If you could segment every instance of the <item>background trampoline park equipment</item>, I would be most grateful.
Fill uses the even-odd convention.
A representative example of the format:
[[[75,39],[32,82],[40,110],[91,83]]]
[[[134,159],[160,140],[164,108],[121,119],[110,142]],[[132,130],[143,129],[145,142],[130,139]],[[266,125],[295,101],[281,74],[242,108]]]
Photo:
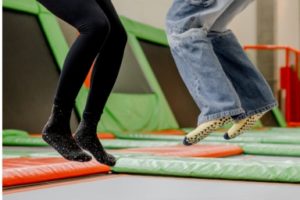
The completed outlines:
[[[5,199],[32,199],[42,194],[47,194],[48,188],[41,189],[36,192],[30,190],[24,191],[22,187],[46,181],[69,180],[63,178],[78,177],[95,174],[98,178],[89,183],[95,187],[107,184],[108,191],[113,190],[111,184],[124,186],[123,182],[133,182],[139,180],[142,192],[145,185],[156,185],[160,181],[164,182],[179,181],[172,178],[135,176],[131,175],[108,175],[109,170],[115,173],[126,173],[188,177],[180,180],[191,186],[195,180],[190,178],[206,178],[259,181],[286,182],[296,183],[300,181],[299,145],[300,141],[299,129],[277,128],[265,128],[260,131],[253,131],[226,144],[218,133],[214,133],[200,145],[189,148],[180,146],[182,137],[173,134],[183,135],[187,130],[178,128],[193,126],[198,111],[185,88],[176,70],[168,48],[164,31],[122,17],[122,21],[127,30],[129,39],[120,75],[107,104],[99,128],[99,132],[111,132],[116,139],[103,140],[103,145],[119,158],[117,166],[111,169],[106,166],[93,162],[82,164],[64,161],[38,137],[30,135],[26,132],[14,130],[3,131],[4,181]],[[5,0],[3,4],[4,8],[4,121],[4,128],[25,130],[31,133],[38,133],[48,116],[51,106],[51,99],[62,63],[68,47],[55,18],[49,12],[32,0]],[[215,186],[229,187],[231,185],[248,188],[247,183],[197,179],[201,186],[208,184],[207,191],[214,191]],[[88,79],[81,91],[76,103],[76,112],[81,113],[89,86]],[[176,193],[180,184],[173,184],[170,190],[163,185],[158,185],[166,191],[173,191],[174,199],[181,196]],[[290,195],[297,196],[293,186],[280,184],[281,192],[291,191]],[[273,184],[251,182],[251,187],[259,188],[261,185],[272,188]],[[54,187],[65,195],[68,189],[63,185]],[[75,114],[72,119],[73,129],[78,122]],[[191,195],[198,193],[199,188],[191,188]],[[177,88],[176,93],[169,91],[170,86]],[[186,111],[192,117],[187,119]],[[10,59],[13,55],[19,59]],[[190,105],[187,109],[181,105]],[[99,177],[99,172],[105,175]]]

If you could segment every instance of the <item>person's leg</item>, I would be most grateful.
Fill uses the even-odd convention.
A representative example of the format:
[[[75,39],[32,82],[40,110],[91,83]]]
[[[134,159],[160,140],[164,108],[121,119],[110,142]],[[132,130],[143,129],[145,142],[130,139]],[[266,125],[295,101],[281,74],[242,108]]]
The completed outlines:
[[[220,0],[206,8],[196,5],[191,4],[185,0],[175,0],[173,5],[170,10],[167,17],[167,29],[169,42],[173,56],[180,74],[194,100],[201,110],[198,120],[199,127],[187,135],[184,142],[186,144],[196,143],[205,137],[211,132],[228,122],[230,116],[237,115],[244,112],[234,88],[224,72],[220,63],[213,50],[212,44],[208,38],[206,32],[209,24],[215,21],[230,4],[233,1],[226,1]],[[194,22],[201,21],[200,25]],[[203,28],[202,24],[208,24]]]
[[[98,122],[100,118],[106,102],[116,80],[120,68],[127,39],[126,33],[110,0],[96,0],[105,13],[110,23],[110,33],[103,48],[102,49],[94,65],[91,82],[91,86],[86,106],[84,111],[82,120],[75,134],[75,139],[80,146],[92,153],[95,158],[100,162],[112,165],[115,163],[115,159],[110,155],[106,153],[96,135]]]
[[[64,63],[63,69],[61,73],[54,101],[52,113],[42,132],[44,140],[57,150],[65,158],[78,161],[86,161],[91,159],[91,157],[84,153],[77,145],[72,136],[69,123],[71,113],[75,99],[91,66],[93,61],[105,42],[107,38],[110,28],[109,23],[104,13],[95,0],[39,0],[39,2],[57,16],[75,27],[80,33],[80,34],[70,49]]]
[[[227,26],[232,19],[249,5],[254,0],[235,0],[225,12],[220,16],[211,29],[211,31],[208,35],[211,40],[216,54],[227,76],[232,83],[241,101],[242,107],[246,112],[239,115],[233,116],[233,118],[236,122],[232,128],[225,134],[225,138],[228,139],[235,137],[252,127],[258,119],[260,119],[264,113],[277,105],[276,101],[269,86],[263,76],[253,64],[248,57],[232,32],[227,29]]]
[[[254,124],[250,117],[257,120],[262,116],[261,114],[266,112],[278,105],[270,87],[263,76],[250,60],[234,35],[230,30],[222,35],[213,38],[212,43],[214,47],[215,52],[218,57],[227,76],[231,81],[234,87],[238,94],[241,101],[242,107],[246,112],[241,114],[233,117],[236,123],[234,125],[228,132],[225,136],[226,140],[237,136],[247,130],[253,127]],[[255,117],[256,114],[260,117]]]

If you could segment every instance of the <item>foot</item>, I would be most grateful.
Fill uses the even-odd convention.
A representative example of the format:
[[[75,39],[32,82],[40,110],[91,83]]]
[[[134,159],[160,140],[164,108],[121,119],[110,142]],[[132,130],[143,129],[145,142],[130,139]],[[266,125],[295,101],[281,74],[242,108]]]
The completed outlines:
[[[184,145],[189,146],[197,143],[207,137],[209,134],[228,123],[232,121],[231,117],[225,117],[207,122],[206,122],[200,125],[194,130],[186,135],[183,142]]]
[[[235,123],[233,125],[228,131],[228,132],[224,134],[224,139],[229,140],[234,138],[244,133],[244,132],[253,128],[258,120],[267,112],[262,112],[264,113],[260,113],[250,116]]]
[[[92,160],[91,156],[87,155],[76,143],[72,135],[69,125],[69,120],[68,115],[69,117],[70,113],[66,113],[60,109],[56,106],[54,106],[52,110],[52,113],[42,132],[42,136],[43,140],[49,144],[51,146],[61,155],[66,159],[71,161],[86,162]]]
[[[88,151],[93,155],[96,160],[102,164],[105,164],[110,166],[114,166],[116,163],[116,158],[112,155],[106,152],[103,147],[97,136],[97,130],[96,132],[97,127],[97,123],[88,123],[83,119],[80,123],[80,124],[74,136],[75,140],[80,147]]]

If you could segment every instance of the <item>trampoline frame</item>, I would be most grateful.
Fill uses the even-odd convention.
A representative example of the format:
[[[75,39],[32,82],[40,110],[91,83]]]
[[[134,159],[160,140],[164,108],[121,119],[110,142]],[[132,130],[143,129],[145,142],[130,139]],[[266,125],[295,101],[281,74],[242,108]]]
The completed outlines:
[[[138,40],[139,39],[145,40],[159,45],[168,46],[167,36],[164,30],[131,20],[121,15],[121,20],[127,32],[128,38],[128,43],[147,81],[157,98],[157,105],[163,118],[166,119],[165,123],[159,124],[159,129],[178,129],[180,128],[167,100],[146,56]],[[3,8],[24,12],[31,14],[36,15],[41,26],[46,40],[48,43],[56,63],[60,71],[62,69],[64,60],[69,49],[68,45],[63,34],[55,16],[52,14],[35,0],[3,0]],[[83,86],[78,95],[76,102],[76,110],[80,116],[83,112],[83,106],[87,98],[88,89]],[[98,128],[98,132],[103,132],[115,131],[100,125],[100,121]],[[105,106],[104,113],[113,119],[114,117],[110,111]],[[274,110],[273,113],[277,120],[277,114],[278,110]],[[145,128],[151,130],[151,126]],[[132,132],[137,130],[128,130]],[[107,117],[103,116],[104,120]]]

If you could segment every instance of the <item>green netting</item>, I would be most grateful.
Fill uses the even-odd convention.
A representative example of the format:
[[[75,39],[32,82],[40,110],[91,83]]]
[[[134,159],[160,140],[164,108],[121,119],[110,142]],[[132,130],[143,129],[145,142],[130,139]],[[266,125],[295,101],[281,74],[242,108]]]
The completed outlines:
[[[117,163],[117,164],[113,169],[114,172],[124,173],[143,174],[188,177],[211,178],[223,179],[244,180],[266,181],[283,182],[292,182],[296,183],[300,182],[300,162],[288,161],[290,162],[264,161],[241,160],[235,159],[204,159],[176,158],[156,157],[152,156],[150,157],[144,156],[146,157],[124,158],[120,158]]]
[[[98,126],[98,132],[115,132],[122,131],[120,132],[131,130],[131,131],[152,130],[158,130],[164,128],[172,123],[168,119],[167,115],[163,114],[162,106],[158,96],[155,94],[134,94],[112,93],[109,97],[104,109],[100,122]],[[83,87],[80,92],[76,100],[76,105],[80,114],[82,114],[84,109],[87,97],[89,90]]]

